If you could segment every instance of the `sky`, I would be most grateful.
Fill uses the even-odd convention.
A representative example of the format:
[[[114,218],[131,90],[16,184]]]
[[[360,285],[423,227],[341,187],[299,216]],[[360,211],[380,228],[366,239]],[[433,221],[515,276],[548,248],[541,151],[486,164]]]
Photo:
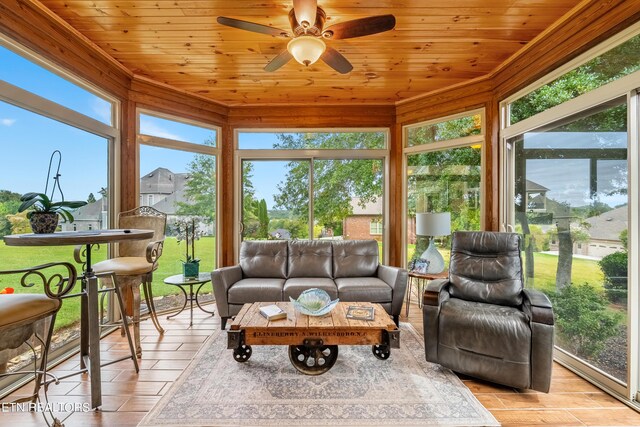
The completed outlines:
[[[61,184],[66,200],[86,200],[90,192],[97,196],[100,189],[107,186],[107,143],[106,139],[0,101],[0,188],[20,193],[31,192],[44,192],[50,156],[55,149],[62,151]],[[0,46],[0,79],[44,97],[107,124],[111,122],[110,103]],[[527,160],[527,178],[550,189],[547,197],[576,206],[583,206],[589,203],[588,190],[588,160]],[[544,133],[529,133],[525,135],[525,147],[537,148],[626,147],[625,133],[592,134],[576,132],[562,134],[548,132]],[[141,119],[141,131],[147,134],[199,144],[215,139],[215,131],[151,116],[143,115]],[[187,172],[194,153],[147,146],[140,146],[140,174],[146,174],[158,167],[165,167],[176,173]],[[264,198],[270,210],[275,206],[274,195],[277,191],[277,185],[286,178],[286,161],[253,161],[253,185],[258,199]],[[614,163],[600,164],[599,173],[602,181],[600,201],[614,206],[626,203],[626,195],[610,194],[612,187],[609,183],[616,178]],[[272,148],[278,140],[275,133],[244,132],[239,134],[239,148],[244,149]],[[624,169],[624,161],[615,165]]]

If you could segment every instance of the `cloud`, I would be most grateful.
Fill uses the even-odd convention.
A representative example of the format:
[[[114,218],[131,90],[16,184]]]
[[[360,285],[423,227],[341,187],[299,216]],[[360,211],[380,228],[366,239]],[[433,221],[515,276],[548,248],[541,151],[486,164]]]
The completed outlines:
[[[97,117],[97,118],[106,123],[111,124],[112,119],[111,112],[111,103],[108,102],[100,98],[97,97],[92,99],[90,107]]]
[[[161,125],[154,122],[141,117],[140,120],[140,130],[142,134],[143,134],[169,139],[184,141],[188,140],[183,137],[168,130]]]
[[[0,124],[8,127],[13,125],[16,121],[16,119],[5,118],[1,118],[3,119],[0,119]]]

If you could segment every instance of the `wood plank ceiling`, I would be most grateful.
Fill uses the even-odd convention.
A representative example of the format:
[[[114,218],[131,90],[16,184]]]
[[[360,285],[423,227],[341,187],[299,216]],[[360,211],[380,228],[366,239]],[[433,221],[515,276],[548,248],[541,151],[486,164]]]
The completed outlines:
[[[341,52],[355,66],[352,72],[342,76],[320,61],[308,68],[292,61],[276,72],[266,73],[262,68],[286,46],[286,40],[225,27],[216,22],[217,16],[226,16],[290,30],[287,15],[292,6],[292,0],[271,1],[265,0],[41,0],[42,3],[134,73],[230,105],[311,104],[391,104],[425,93],[486,75],[578,4],[580,0],[319,0],[319,4],[327,13],[326,27],[339,22],[380,14],[394,14],[397,21],[395,29],[385,33],[347,40],[331,40],[326,43]]]

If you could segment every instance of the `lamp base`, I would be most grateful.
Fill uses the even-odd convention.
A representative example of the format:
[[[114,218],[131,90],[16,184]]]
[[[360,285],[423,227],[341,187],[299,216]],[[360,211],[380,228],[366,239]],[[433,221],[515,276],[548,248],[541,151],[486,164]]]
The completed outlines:
[[[429,247],[422,253],[421,257],[429,262],[426,273],[431,274],[435,274],[440,273],[444,271],[445,265],[444,259],[438,250],[434,243],[434,239],[432,237],[429,242]]]

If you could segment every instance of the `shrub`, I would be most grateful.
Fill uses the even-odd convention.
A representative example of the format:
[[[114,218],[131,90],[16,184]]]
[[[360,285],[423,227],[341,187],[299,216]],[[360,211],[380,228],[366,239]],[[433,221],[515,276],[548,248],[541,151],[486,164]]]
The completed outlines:
[[[571,284],[551,296],[553,301],[557,331],[562,342],[566,345],[568,350],[581,357],[596,357],[603,348],[606,340],[618,333],[620,323],[623,318],[622,313],[607,310],[607,303],[601,292],[586,284],[579,285]]]
[[[612,303],[626,304],[627,298],[627,284],[628,262],[628,256],[627,252],[615,252],[604,257],[599,261],[599,265],[604,275],[604,286],[607,297]]]

